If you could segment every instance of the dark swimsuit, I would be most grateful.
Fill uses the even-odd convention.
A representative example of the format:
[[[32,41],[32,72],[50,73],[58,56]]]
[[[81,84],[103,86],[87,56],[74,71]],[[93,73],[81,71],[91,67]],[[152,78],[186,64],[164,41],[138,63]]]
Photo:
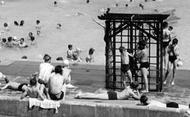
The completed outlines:
[[[27,86],[29,84],[25,83],[21,83],[18,87],[19,92],[20,91],[25,91],[21,88],[25,85]]]
[[[49,95],[52,100],[59,100],[63,99],[64,95],[64,92],[62,90],[60,93],[56,94],[53,94],[49,92]],[[57,97],[58,94],[60,94],[61,93],[60,97]]]
[[[140,68],[149,68],[150,64],[149,66],[149,62],[140,62]]]
[[[108,96],[108,99],[111,100],[117,100],[117,93],[114,91],[109,91],[107,92]]]
[[[121,64],[121,70],[124,74],[126,72],[130,69],[130,65],[128,64]]]
[[[171,63],[175,63],[174,62],[177,58],[175,55],[173,56],[169,56],[169,60]]]

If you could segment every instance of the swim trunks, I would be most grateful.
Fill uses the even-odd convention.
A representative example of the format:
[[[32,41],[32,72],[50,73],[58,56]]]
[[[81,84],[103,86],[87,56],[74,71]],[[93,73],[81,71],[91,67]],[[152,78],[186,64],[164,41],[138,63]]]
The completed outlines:
[[[60,93],[56,94],[53,94],[49,92],[49,95],[52,100],[59,100],[63,99],[64,95],[64,92],[62,90]],[[60,97],[57,97],[58,94],[60,94],[61,93]]]
[[[172,64],[177,58],[176,56],[169,56],[169,60]]]
[[[19,92],[20,91],[25,91],[21,88],[25,85],[27,86],[27,83],[21,83],[18,87]]]
[[[111,100],[117,100],[117,93],[114,91],[109,91],[107,92],[108,96],[108,99]]]
[[[126,72],[130,69],[130,65],[128,64],[121,64],[121,71],[125,73]]]
[[[149,66],[149,62],[140,62],[140,68],[149,68],[150,64]]]

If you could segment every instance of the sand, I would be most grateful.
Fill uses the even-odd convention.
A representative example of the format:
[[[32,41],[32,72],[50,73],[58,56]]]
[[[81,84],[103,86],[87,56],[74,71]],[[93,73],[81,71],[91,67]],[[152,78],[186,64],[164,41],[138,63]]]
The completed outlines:
[[[45,53],[49,53],[52,57],[53,61],[59,56],[66,57],[67,44],[72,44],[76,47],[82,49],[82,58],[87,57],[88,49],[92,47],[95,48],[95,64],[105,64],[105,44],[103,40],[104,35],[104,31],[102,27],[98,25],[91,19],[94,19],[100,23],[100,24],[104,25],[104,21],[99,20],[96,16],[100,15],[103,8],[114,6],[115,2],[119,4],[119,6],[124,7],[125,3],[130,3],[125,0],[90,0],[90,4],[86,4],[86,0],[58,0],[58,6],[56,7],[53,6],[53,0],[5,0],[5,4],[0,7],[0,30],[2,30],[4,22],[8,22],[10,26],[10,31],[8,34],[4,34],[5,36],[9,35],[13,35],[19,37],[26,37],[30,31],[35,33],[35,22],[37,19],[41,20],[42,29],[42,33],[37,39],[37,44],[26,49],[10,48],[0,48],[0,60],[20,60],[21,57],[25,55],[28,56],[28,59],[34,61],[41,61],[42,57]],[[173,24],[175,31],[179,39],[180,55],[184,63],[183,67],[178,68],[180,69],[190,69],[190,64],[188,61],[189,56],[188,49],[190,45],[190,40],[187,38],[190,37],[190,30],[189,26],[190,22],[189,17],[190,9],[187,8],[190,6],[190,0],[162,0],[164,1],[152,2],[148,2],[144,5],[154,8],[161,8],[176,9],[175,15],[181,18],[177,23]],[[17,27],[13,25],[13,21],[16,20],[20,21],[21,19],[25,20],[24,27]],[[57,22],[62,24],[62,29],[57,31],[56,27]],[[137,3],[143,0],[136,0]]]

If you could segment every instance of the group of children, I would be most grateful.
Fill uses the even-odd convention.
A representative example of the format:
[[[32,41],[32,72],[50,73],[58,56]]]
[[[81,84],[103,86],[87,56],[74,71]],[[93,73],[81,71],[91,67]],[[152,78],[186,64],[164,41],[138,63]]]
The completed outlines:
[[[65,96],[67,85],[69,89],[70,88],[77,88],[70,84],[71,82],[71,77],[70,72],[71,74],[71,70],[69,67],[69,62],[68,60],[64,60],[63,65],[58,65],[54,67],[51,63],[51,57],[47,54],[45,54],[43,58],[44,62],[40,64],[39,69],[39,74],[37,73],[33,74],[28,85],[28,83],[18,83],[13,81],[9,81],[6,76],[3,76],[1,77],[5,79],[6,84],[5,86],[1,88],[1,90],[4,89],[8,88],[20,91],[24,92],[23,93],[21,97],[21,99],[22,99],[27,96],[31,97],[32,98],[46,99],[57,100],[63,100]]]
[[[7,47],[11,48],[13,47],[26,48],[30,46],[28,45],[34,45],[36,42],[36,38],[33,32],[29,32],[27,37],[23,38],[22,36],[22,38],[18,38],[15,36],[10,36],[6,37],[6,35],[11,35],[8,33],[10,30],[8,23],[4,23],[3,26],[3,31],[2,31],[0,36],[1,44],[3,47]],[[41,27],[40,20],[36,20],[36,24],[35,28],[36,30],[36,35],[39,36],[41,32]],[[14,25],[18,27],[23,27],[25,23],[24,20],[19,21],[21,22],[15,21],[14,20]],[[26,43],[27,41],[28,43],[28,44]]]
[[[75,61],[80,62],[83,60],[80,56],[81,52],[82,52],[79,48],[73,49],[73,45],[71,44],[68,45],[67,55],[67,59],[71,61]],[[94,48],[90,48],[88,54],[88,55],[85,59],[87,63],[95,62],[94,61],[94,55],[95,49]]]

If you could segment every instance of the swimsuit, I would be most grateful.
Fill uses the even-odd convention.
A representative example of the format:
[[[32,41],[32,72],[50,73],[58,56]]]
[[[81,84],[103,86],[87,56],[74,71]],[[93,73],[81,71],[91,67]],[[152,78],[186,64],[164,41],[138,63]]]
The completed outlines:
[[[20,91],[25,91],[21,88],[25,85],[27,86],[27,83],[21,83],[18,87],[19,92]]]
[[[63,99],[64,95],[64,92],[62,90],[60,93],[56,94],[53,94],[49,92],[49,95],[52,100],[59,100]],[[57,97],[58,94],[60,94],[61,93],[60,97]]]
[[[108,99],[111,100],[117,100],[117,93],[114,91],[109,91],[107,92],[108,96]]]
[[[149,66],[149,62],[140,62],[140,68],[149,68],[150,64]]]
[[[125,73],[126,72],[130,69],[130,65],[128,64],[121,64],[121,71]]]

